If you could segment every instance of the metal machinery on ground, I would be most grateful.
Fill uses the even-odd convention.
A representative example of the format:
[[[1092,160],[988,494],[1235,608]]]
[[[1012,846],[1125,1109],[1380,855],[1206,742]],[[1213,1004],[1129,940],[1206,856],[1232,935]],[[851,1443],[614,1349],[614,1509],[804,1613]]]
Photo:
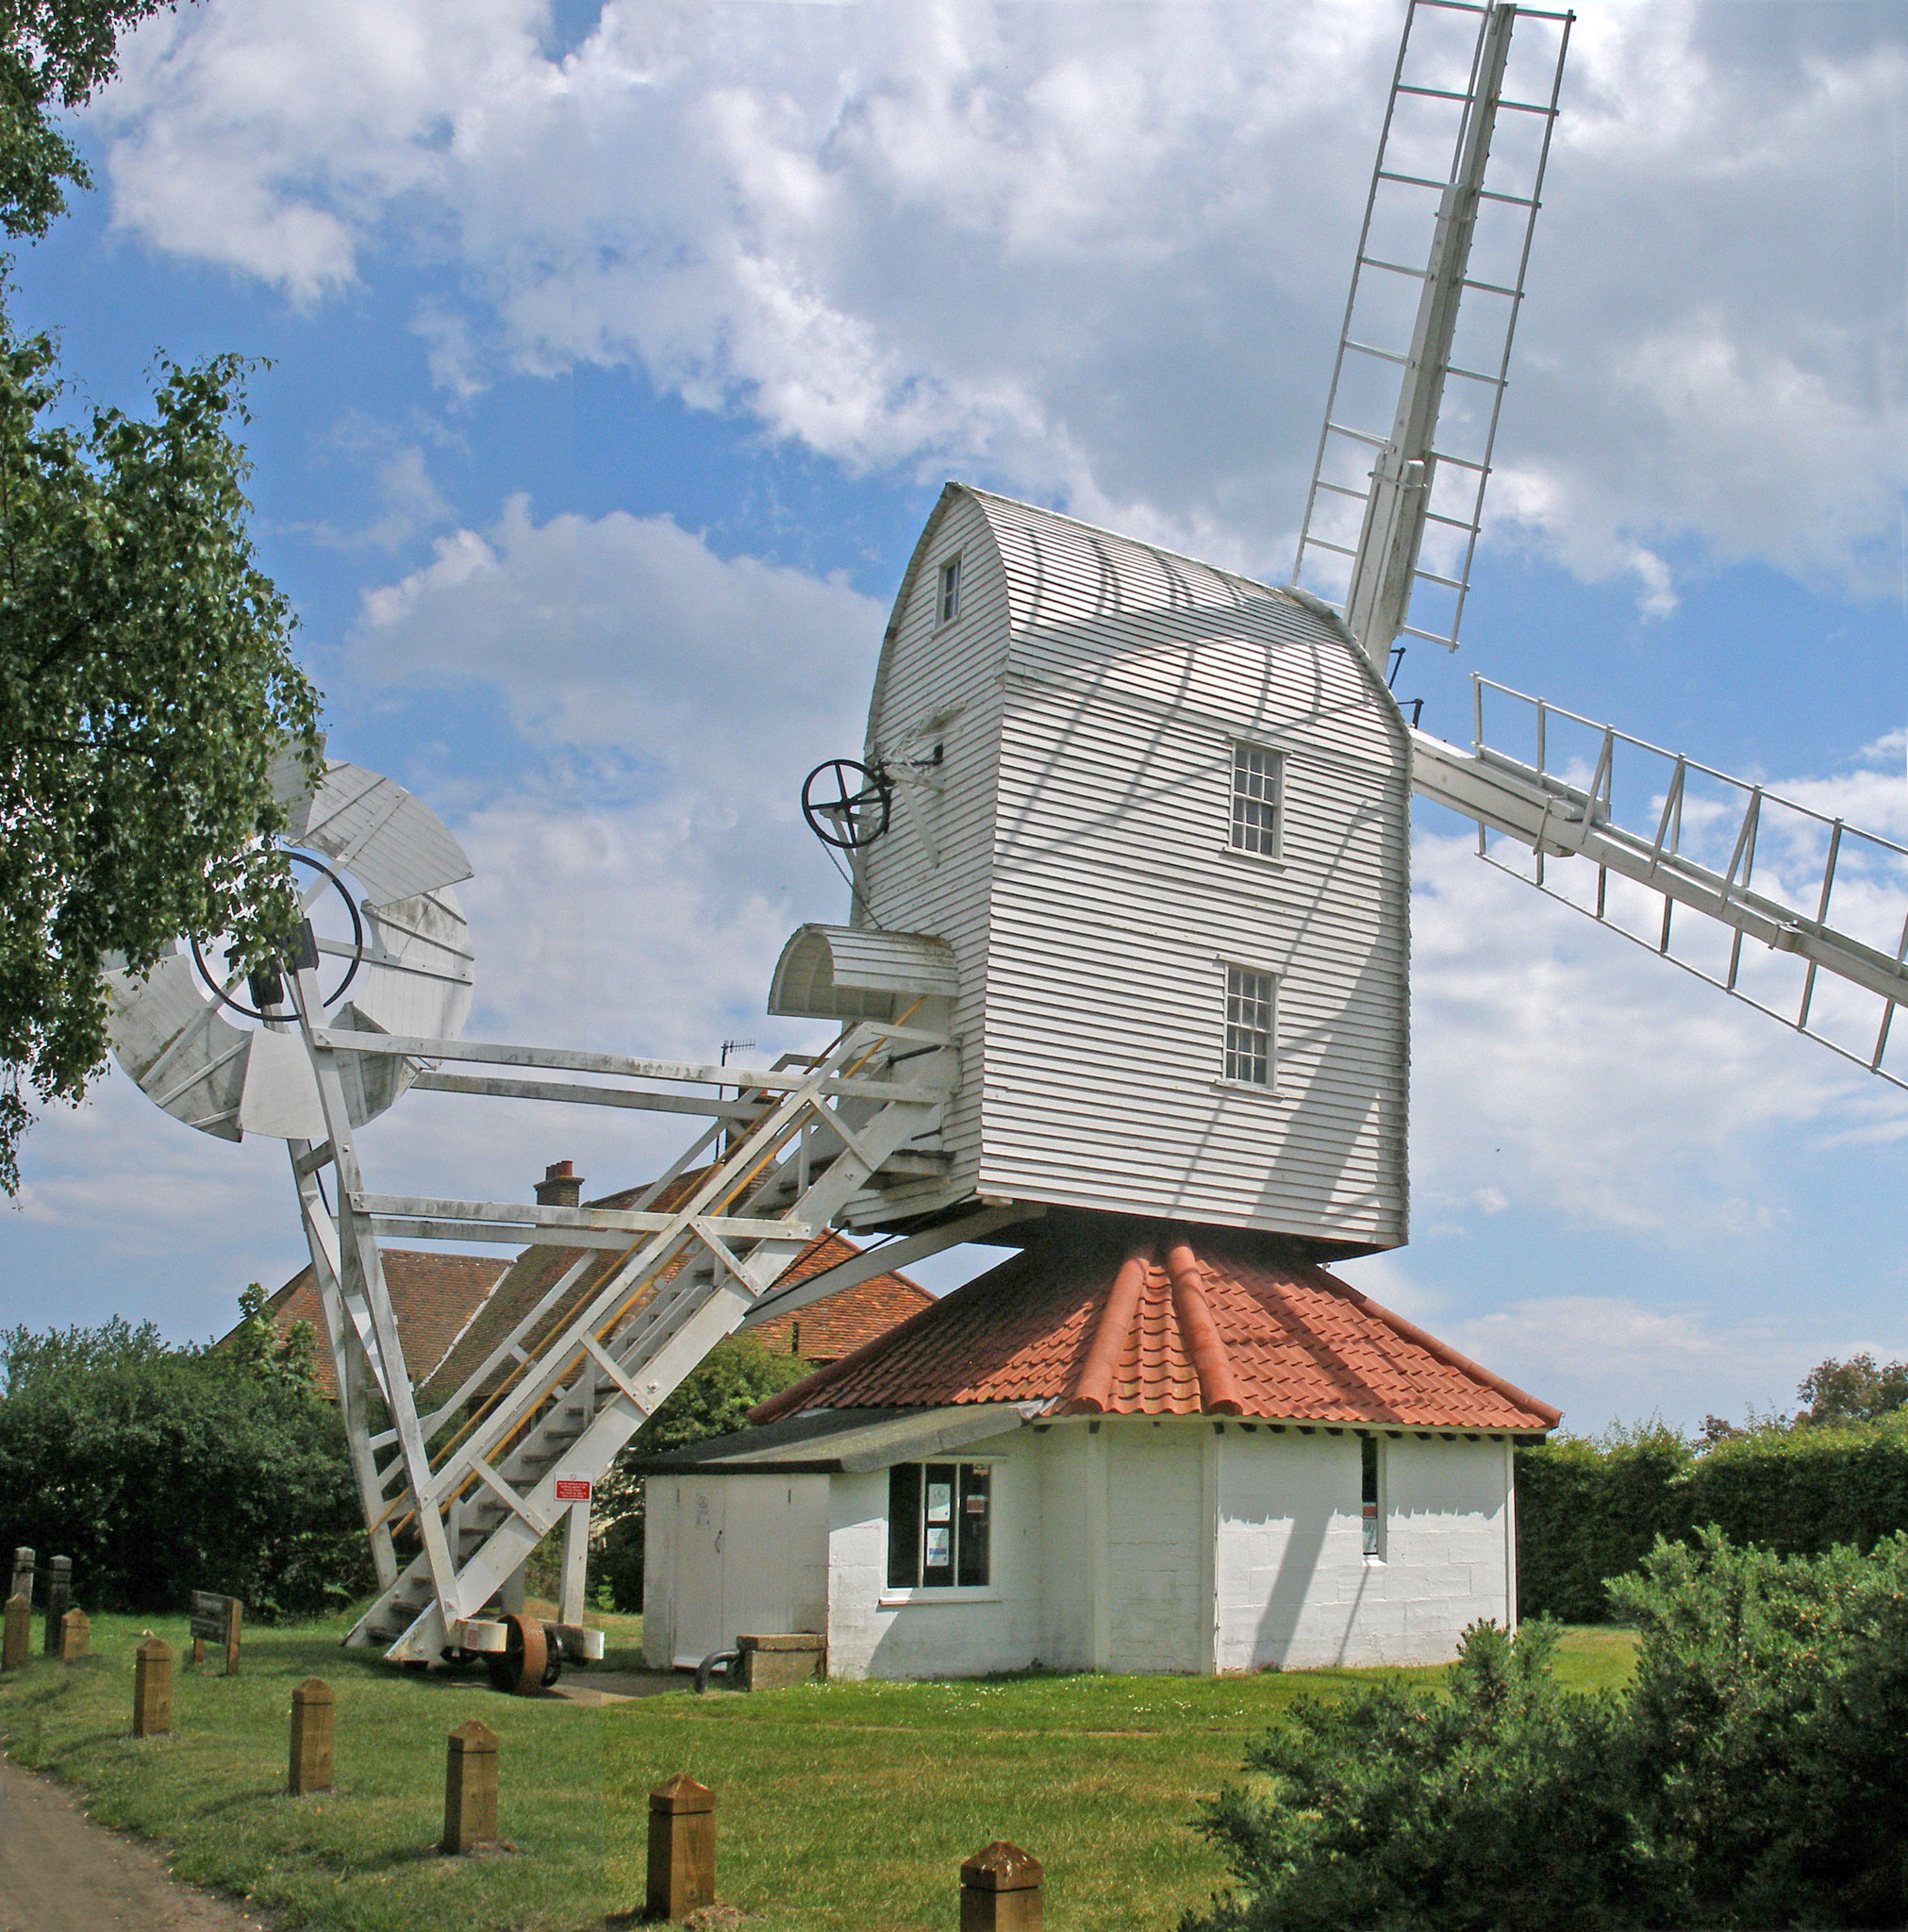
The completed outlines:
[[[333,762],[314,786],[287,767],[292,843],[309,876],[310,943],[276,975],[223,979],[194,952],[115,985],[115,1052],[155,1103],[201,1132],[286,1140],[378,1575],[379,1596],[347,1638],[407,1663],[485,1655],[506,1681],[532,1688],[560,1657],[590,1655],[581,1599],[589,1487],[719,1338],[965,1240],[1021,1241],[1044,1214],[1086,1202],[1114,1163],[1061,1108],[1003,1154],[964,1145],[1001,1066],[1045,1064],[993,1016],[962,1029],[964,958],[925,907],[957,832],[935,815],[961,780],[956,707],[884,727],[880,686],[865,759],[818,767],[804,805],[854,868],[854,923],[798,932],[776,972],[773,1010],[833,1017],[840,1031],[826,1050],[761,1067],[689,1064],[458,1039],[472,998],[473,951],[454,890],[471,867],[437,817],[386,777]],[[1485,857],[1529,852],[1536,882],[1603,920],[1647,906],[1646,943],[1888,1077],[1889,1023],[1908,992],[1908,850],[1482,679],[1468,750],[1403,725],[1384,677],[1401,635],[1456,644],[1571,16],[1456,0],[1412,0],[1392,87],[1294,576],[1316,586],[1276,592],[1137,545],[1128,574],[1157,572],[1161,608],[1244,609],[1244,649],[1295,650],[1375,718],[1372,772],[1474,819]],[[407,1089],[680,1113],[704,1123],[674,1163],[633,1206],[616,1209],[383,1195],[367,1188],[354,1137]],[[384,1277],[379,1243],[390,1238],[581,1250],[461,1387],[420,1411]],[[1345,1149],[1308,1208],[1147,1195],[1144,1173],[1107,1206],[1268,1228],[1353,1252],[1402,1241],[1402,1028],[1396,1080],[1378,1098],[1397,1201],[1341,1206]],[[1072,683],[1052,656],[1092,626],[1053,608],[1029,620],[1003,580],[999,621],[1017,641],[988,678],[1054,708],[1054,744],[1105,693],[1103,656]],[[1046,597],[1067,547],[1036,513],[971,493],[957,508]],[[560,1524],[566,1541],[561,1614],[548,1629],[499,1610],[531,1550]],[[929,553],[916,558],[929,635],[987,591],[977,550]],[[831,1224],[897,1237],[795,1287],[773,1285],[810,1237]],[[1106,534],[1072,526],[1089,605],[1131,625]],[[1027,979],[1019,999],[1060,999],[1070,1040],[1088,1037],[1094,983],[1085,969],[1056,994]],[[1487,744],[1485,706],[1522,705],[1535,730],[1528,759]],[[1391,1006],[1402,997],[1402,891],[1374,926],[1371,958],[1391,947]],[[1179,1080],[1218,1121],[1253,1079]],[[1037,762],[997,720],[987,772]],[[1513,33],[1528,22],[1537,81],[1517,95]],[[896,893],[916,930],[884,930],[869,894]],[[1134,689],[1114,707],[1162,718],[1177,701]],[[1671,949],[1675,908],[1696,915],[1697,952]],[[1109,846],[1125,821],[1118,791],[1092,826]],[[1053,1146],[1078,1170],[1071,1182],[1038,1178]],[[1644,816],[1625,825],[1617,808],[1618,766]],[[1149,1040],[1163,1030],[1140,986],[1135,1009]],[[1117,956],[1120,932],[1083,947]]]

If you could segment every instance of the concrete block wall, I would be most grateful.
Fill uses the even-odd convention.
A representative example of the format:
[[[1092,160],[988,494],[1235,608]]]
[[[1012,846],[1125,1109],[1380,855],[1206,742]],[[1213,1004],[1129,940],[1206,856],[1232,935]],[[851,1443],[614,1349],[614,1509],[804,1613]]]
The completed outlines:
[[[1515,1612],[1509,1568],[1508,1444],[1488,1440],[1382,1436],[1380,1555],[1369,1558],[1362,1548],[1360,1441],[1354,1433],[1247,1431],[1229,1424],[1220,1441],[1217,1562],[1218,1666],[1220,1670],[1448,1661],[1466,1624],[1487,1616],[1505,1623]]]

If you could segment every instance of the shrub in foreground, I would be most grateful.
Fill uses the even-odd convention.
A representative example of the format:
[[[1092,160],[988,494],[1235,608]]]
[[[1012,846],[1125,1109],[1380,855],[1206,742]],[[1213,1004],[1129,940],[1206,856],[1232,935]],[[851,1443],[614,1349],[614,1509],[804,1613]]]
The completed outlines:
[[[1184,1920],[1181,1932],[1529,1932],[1529,1928],[1879,1926],[1904,1923],[1908,1807],[1908,1537],[1893,1537],[1867,1557],[1850,1548],[1792,1559],[1734,1546],[1712,1529],[1688,1545],[1659,1543],[1637,1574],[1612,1587],[1618,1608],[1642,1633],[1637,1673],[1623,1695],[1565,1693],[1552,1676],[1553,1628],[1531,1624],[1513,1640],[1491,1624],[1473,1626],[1441,1691],[1365,1685],[1334,1704],[1309,1701],[1248,1752],[1249,1784],[1228,1788],[1208,1808],[1203,1830],[1224,1849],[1236,1889]]]

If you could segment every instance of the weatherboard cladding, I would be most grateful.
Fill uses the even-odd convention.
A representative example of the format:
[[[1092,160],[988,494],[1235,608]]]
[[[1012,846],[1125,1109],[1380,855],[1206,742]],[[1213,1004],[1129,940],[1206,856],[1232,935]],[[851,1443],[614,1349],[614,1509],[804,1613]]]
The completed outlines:
[[[898,601],[871,712],[870,745],[893,766],[950,711],[937,791],[911,786],[933,824],[937,866],[904,814],[862,860],[866,912],[884,927],[946,937],[961,960],[962,1088],[945,1130],[955,1161],[939,1199],[974,1192],[1263,1227],[1364,1247],[1404,1239],[1409,754],[1402,720],[1361,656],[1333,626],[1277,591],[1023,505],[950,486],[924,533]],[[1275,1091],[1239,1091],[1219,1083],[1225,961],[1279,974],[1279,1074]],[[1228,851],[1232,743],[1241,738],[1286,754],[1283,855],[1275,861]],[[960,553],[964,612],[953,625],[936,624],[939,565]]]
[[[1054,1414],[1169,1415],[1228,1414],[1307,1424],[1523,1432],[1552,1428],[1560,1413],[1457,1354],[1284,1245],[1252,1234],[1161,1224],[1126,1224],[1121,1239],[1044,1242],[1005,1262],[832,1368],[821,1370],[751,1413],[756,1424],[820,1408],[859,1409],[1043,1401]]]

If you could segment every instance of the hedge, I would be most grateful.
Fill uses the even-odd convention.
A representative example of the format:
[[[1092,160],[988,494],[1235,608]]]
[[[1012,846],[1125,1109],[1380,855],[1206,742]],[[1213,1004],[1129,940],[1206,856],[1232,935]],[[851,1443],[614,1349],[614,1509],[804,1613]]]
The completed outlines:
[[[100,1330],[36,1338],[18,1330],[0,1338],[8,1367],[8,1392],[0,1404],[0,1550],[23,1544],[73,1558],[75,1598],[89,1608],[144,1611],[177,1610],[194,1587],[236,1594],[261,1622],[340,1607],[371,1587],[373,1576],[344,1434],[334,1405],[321,1400],[282,1359],[249,1360],[242,1350],[169,1349],[149,1327],[135,1331],[117,1322]]]
[[[1890,1534],[1908,1529],[1908,1414],[1839,1426],[1787,1425],[1763,1428],[1699,1450],[1665,1425],[1651,1425],[1593,1441],[1567,1439],[1518,1452],[1518,1613],[1581,1623],[1604,1621],[1611,1615],[1603,1581],[1637,1571],[1658,1536],[1690,1544],[1703,1526],[1716,1525],[1735,1544],[1763,1548],[1781,1556],[1818,1556],[1840,1544],[1867,1552]]]

